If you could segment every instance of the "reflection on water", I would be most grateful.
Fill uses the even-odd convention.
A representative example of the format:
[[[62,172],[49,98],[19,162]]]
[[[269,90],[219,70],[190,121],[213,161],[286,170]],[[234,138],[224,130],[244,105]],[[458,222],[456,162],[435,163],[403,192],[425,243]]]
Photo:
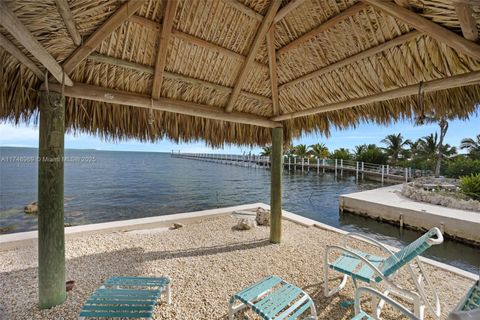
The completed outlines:
[[[258,202],[269,203],[270,174],[268,170],[225,165],[187,159],[171,158],[169,154],[132,152],[117,152],[86,150],[66,150],[66,155],[71,159],[65,165],[65,222],[75,225],[161,215],[223,207]],[[333,173],[321,174],[297,171],[293,172],[285,171],[283,181],[283,205],[286,210],[350,231],[356,231],[373,235],[381,241],[396,246],[402,246],[420,235],[415,231],[399,231],[398,227],[361,217],[346,214],[340,217],[338,207],[338,195],[376,188],[380,186],[379,182],[355,181],[355,177],[347,175],[335,177]],[[33,161],[2,161],[0,163],[0,228],[12,228],[7,232],[17,232],[36,229],[37,217],[23,214],[23,206],[36,200],[37,186],[37,163]],[[425,255],[473,271],[480,265],[480,257],[478,249],[452,241],[447,242],[431,249]],[[19,148],[0,148],[0,157],[5,160],[14,157],[35,157],[38,150]]]

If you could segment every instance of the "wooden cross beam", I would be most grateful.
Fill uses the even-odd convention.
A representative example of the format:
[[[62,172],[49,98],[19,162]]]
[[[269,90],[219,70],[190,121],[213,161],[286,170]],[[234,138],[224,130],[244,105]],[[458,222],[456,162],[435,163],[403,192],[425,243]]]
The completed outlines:
[[[305,0],[291,0],[290,2],[277,12],[277,13],[274,19],[274,24],[279,22],[292,11],[305,2]]]
[[[65,88],[64,93],[66,97],[78,98],[109,103],[157,110],[209,119],[252,125],[269,128],[282,127],[281,123],[273,121],[267,118],[247,113],[234,112],[228,113],[221,108],[200,104],[161,97],[157,100],[152,100],[150,96],[134,93],[116,90],[97,86],[80,83],[76,83],[73,87]],[[54,91],[60,89],[60,85],[51,83],[48,87]]]
[[[269,70],[271,86],[272,95],[273,115],[276,116],[280,114],[279,96],[278,89],[278,83],[277,68],[275,48],[275,24],[273,24],[267,34],[267,46],[269,65]]]
[[[297,84],[322,75],[338,69],[345,66],[362,60],[375,55],[379,53],[392,48],[403,44],[416,38],[423,34],[420,32],[415,30],[385,42],[381,44],[339,61],[324,67],[283,84],[278,88],[281,90],[285,89]]]
[[[130,0],[124,4],[109,17],[104,24],[97,29],[93,34],[89,36],[87,40],[70,55],[63,64],[64,69],[67,74],[70,74],[89,54],[95,50],[97,46],[113,32],[117,28],[132,16],[145,2],[145,0]]]
[[[359,98],[321,106],[281,115],[271,119],[274,121],[281,121],[333,111],[345,109],[367,104],[395,99],[418,94],[419,84],[415,84]],[[470,85],[476,84],[480,83],[480,71],[476,71],[440,79],[424,82],[422,84],[422,89],[425,93]]]
[[[263,20],[263,16],[254,10],[247,6],[237,0],[223,0],[224,3],[236,9],[246,15],[258,21],[262,21]]]
[[[93,61],[112,65],[152,75],[154,74],[154,68],[150,66],[141,64],[108,56],[95,53],[93,53],[86,59]],[[194,78],[171,72],[164,71],[164,78],[169,79],[176,80],[188,83],[195,84],[215,89],[216,90],[230,94],[232,92],[233,88],[225,86],[215,83],[199,79]],[[271,98],[264,96],[253,93],[242,91],[241,94],[245,97],[250,99],[254,99],[262,103],[271,103]]]
[[[237,59],[243,61],[247,60],[245,56],[234,51],[223,47],[211,42],[210,42],[173,28],[172,31],[172,36],[182,40],[213,51],[221,53],[223,55]],[[128,20],[130,21],[152,29],[158,32],[162,29],[162,25],[154,21],[140,16],[134,15]],[[255,68],[259,68],[263,70],[267,70],[268,66],[255,61],[254,64]]]
[[[65,85],[69,86],[74,85],[72,81],[62,69],[62,68],[55,59],[29,31],[15,15],[6,4],[4,1],[0,1],[0,24],[28,51],[51,73],[56,80],[62,83],[63,78]]]
[[[80,45],[82,40],[81,36],[76,27],[74,19],[72,13],[68,4],[67,0],[55,0],[56,5],[58,11],[61,16],[70,35],[75,45],[78,46]]]
[[[19,49],[2,34],[0,34],[0,46],[2,47],[8,52],[15,58],[32,71],[38,78],[43,80],[44,76],[45,76],[43,72],[39,69],[35,63],[31,60]]]
[[[277,51],[278,54],[283,54],[293,49],[297,48],[307,41],[316,36],[322,32],[334,26],[338,23],[356,14],[368,6],[363,3],[356,3],[356,4],[343,11],[324,22],[308,32],[284,46]]]
[[[476,41],[479,39],[479,35],[477,26],[472,7],[470,4],[463,2],[458,2],[454,4],[455,8],[460,24],[464,37],[468,40],[472,41]]]
[[[393,2],[381,0],[361,0],[371,5],[375,8],[404,22],[438,41],[439,43],[443,43],[449,46],[459,52],[478,60],[480,60],[480,45],[468,40],[441,26],[409,10],[398,5]]]
[[[156,59],[155,69],[152,88],[152,98],[157,100],[160,96],[161,92],[161,88],[163,80],[163,75],[166,63],[168,48],[173,25],[173,23],[177,6],[177,0],[170,0],[166,2],[165,10],[163,17],[162,29],[160,33],[160,37],[159,46]]]
[[[236,81],[234,88],[229,101],[226,107],[226,112],[230,112],[233,110],[234,106],[242,87],[246,80],[247,76],[250,71],[261,43],[265,40],[265,36],[273,22],[273,20],[281,4],[281,0],[273,0],[268,11],[261,24],[257,32],[254,40],[251,46],[249,53],[245,62]]]

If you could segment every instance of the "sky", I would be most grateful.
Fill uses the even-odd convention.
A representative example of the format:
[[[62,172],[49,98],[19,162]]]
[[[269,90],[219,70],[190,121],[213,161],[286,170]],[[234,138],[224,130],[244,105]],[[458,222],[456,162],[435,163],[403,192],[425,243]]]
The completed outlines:
[[[293,141],[294,145],[302,143],[308,145],[316,143],[324,143],[331,150],[343,147],[353,150],[356,145],[364,144],[375,144],[382,146],[380,142],[386,135],[401,133],[405,139],[415,140],[439,130],[436,124],[420,126],[415,126],[409,121],[401,121],[385,126],[367,123],[360,124],[355,128],[341,130],[333,129],[329,138],[319,134],[306,135]],[[118,142],[102,140],[98,137],[86,134],[66,134],[65,139],[65,148],[74,149],[93,149],[102,150],[127,151],[169,152],[173,150],[182,152],[203,153],[221,153],[240,154],[247,152],[260,153],[260,148],[251,149],[245,147],[231,146],[226,146],[222,149],[211,149],[203,142],[177,144],[168,140],[164,140],[153,143],[149,143],[132,140]],[[17,126],[7,123],[0,123],[0,146],[27,147],[38,148],[38,126],[21,124]],[[449,122],[449,128],[445,140],[449,145],[458,146],[463,138],[469,137],[473,138],[480,133],[480,116],[474,114],[468,121],[455,120]]]

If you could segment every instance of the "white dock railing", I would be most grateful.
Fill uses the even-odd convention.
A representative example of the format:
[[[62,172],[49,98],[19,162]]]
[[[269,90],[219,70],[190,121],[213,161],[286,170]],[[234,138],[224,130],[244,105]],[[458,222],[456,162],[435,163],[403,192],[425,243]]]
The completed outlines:
[[[328,171],[334,171],[335,175],[343,176],[344,172],[354,173],[357,180],[363,179],[367,176],[370,178],[375,178],[383,183],[385,180],[394,181],[402,181],[409,182],[414,176],[414,171],[410,168],[360,162],[352,160],[334,159],[323,158],[325,159],[302,157],[288,156],[284,156],[283,163],[285,169],[293,171],[301,170],[303,172],[308,172],[313,171],[319,174]],[[212,162],[224,164],[255,168],[269,168],[271,165],[270,157],[266,156],[247,154],[243,155],[227,154],[186,153],[172,152],[172,157]]]

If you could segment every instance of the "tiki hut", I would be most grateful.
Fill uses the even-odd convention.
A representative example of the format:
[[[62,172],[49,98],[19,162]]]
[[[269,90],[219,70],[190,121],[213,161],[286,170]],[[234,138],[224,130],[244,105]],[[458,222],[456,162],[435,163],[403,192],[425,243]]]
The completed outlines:
[[[65,300],[63,212],[63,160],[63,136],[65,131],[85,132],[113,139],[135,138],[149,142],[165,138],[178,142],[202,140],[215,147],[225,144],[256,145],[273,144],[271,242],[279,242],[281,238],[281,151],[283,143],[308,132],[329,133],[329,128],[354,126],[363,121],[382,123],[426,113],[464,118],[474,111],[480,101],[480,50],[478,30],[480,25],[480,2],[475,0],[196,0],[1,0],[0,5],[0,116],[2,120],[15,123],[40,119],[39,208],[39,294],[41,307],[50,307]]]

